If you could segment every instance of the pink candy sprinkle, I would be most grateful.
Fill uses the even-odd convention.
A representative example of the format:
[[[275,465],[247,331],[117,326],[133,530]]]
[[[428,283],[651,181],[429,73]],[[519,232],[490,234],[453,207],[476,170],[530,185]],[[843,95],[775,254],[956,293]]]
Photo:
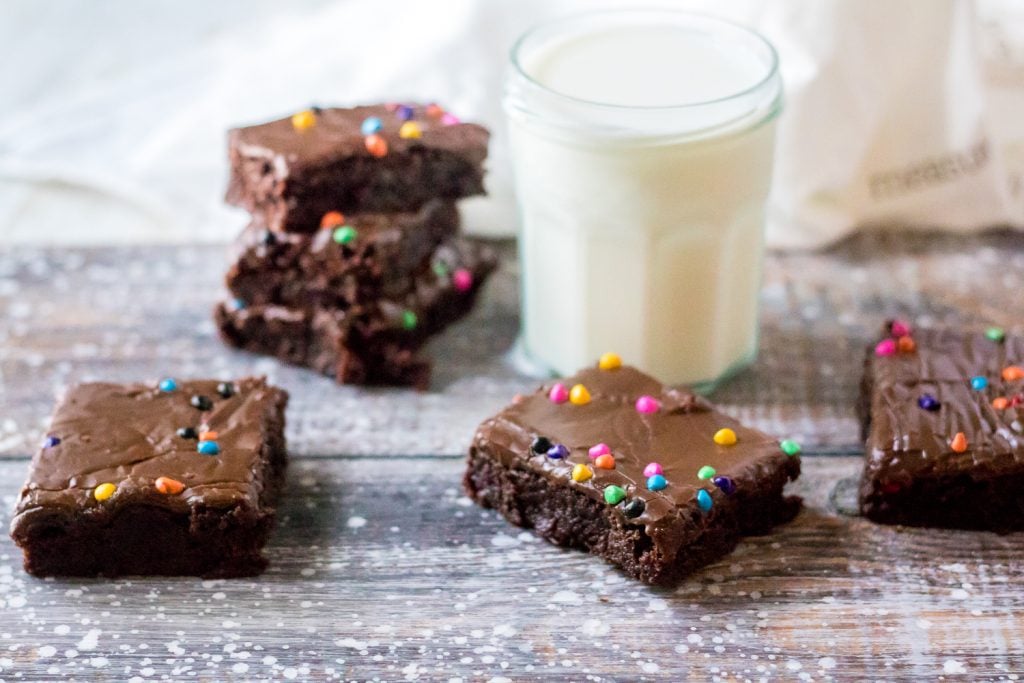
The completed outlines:
[[[654,397],[647,395],[645,395],[638,398],[635,405],[637,411],[641,413],[648,414],[657,412],[661,408],[659,403]]]
[[[518,393],[512,397],[512,401],[510,401],[514,404],[518,404],[522,402],[524,398],[522,394]]]
[[[460,119],[454,115],[446,112],[442,115],[441,120],[442,124],[446,126],[456,125],[461,123]]]
[[[393,113],[398,109],[399,105],[398,103],[389,102],[384,105],[386,110],[387,111]]]
[[[662,466],[658,463],[654,462],[651,462],[644,468],[643,473],[645,477],[651,477],[657,475],[662,475],[664,474]]]
[[[611,449],[607,444],[603,443],[598,443],[590,448],[588,452],[590,458],[595,459],[603,455],[611,454]]]
[[[897,349],[897,342],[893,339],[884,339],[877,344],[875,348],[875,354],[878,356],[890,356],[895,354]]]
[[[473,275],[469,270],[463,269],[457,269],[452,275],[452,281],[455,289],[461,292],[469,291],[473,285]]]
[[[909,324],[899,319],[894,319],[890,325],[890,331],[893,337],[899,338],[910,334],[910,328]]]
[[[564,385],[560,383],[556,383],[550,390],[549,395],[549,399],[553,402],[559,404],[566,402],[569,398],[569,392]]]

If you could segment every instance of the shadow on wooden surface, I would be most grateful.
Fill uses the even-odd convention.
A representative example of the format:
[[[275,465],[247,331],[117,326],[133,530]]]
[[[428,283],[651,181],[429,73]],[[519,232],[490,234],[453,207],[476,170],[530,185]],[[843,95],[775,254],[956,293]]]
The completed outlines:
[[[931,680],[961,671],[974,679],[998,679],[1021,669],[1024,658],[1024,574],[1019,563],[1024,536],[889,528],[832,513],[828,500],[834,483],[859,471],[859,458],[808,459],[796,489],[808,503],[796,520],[770,535],[745,540],[734,554],[694,575],[676,589],[655,589],[630,581],[595,557],[556,548],[470,504],[459,488],[461,461],[399,458],[307,460],[293,464],[279,524],[270,544],[271,569],[259,579],[206,581],[196,579],[36,580],[21,572],[18,551],[5,536],[0,541],[0,677],[49,681],[61,677],[96,680],[267,678],[420,680],[559,679],[644,680],[797,678],[801,673],[816,680],[886,679]],[[25,463],[0,464],[4,523]]]

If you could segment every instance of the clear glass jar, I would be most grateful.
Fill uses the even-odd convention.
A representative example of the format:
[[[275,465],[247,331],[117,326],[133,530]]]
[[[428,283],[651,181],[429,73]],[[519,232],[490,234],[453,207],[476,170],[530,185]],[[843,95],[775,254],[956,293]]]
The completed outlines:
[[[522,275],[522,347],[531,360],[558,374],[570,374],[610,350],[668,383],[687,383],[706,387],[753,360],[756,354],[758,306],[766,203],[771,177],[775,120],[781,108],[782,89],[775,49],[757,33],[722,20],[678,11],[597,11],[543,24],[522,36],[512,50],[505,100],[521,226],[519,235]]]

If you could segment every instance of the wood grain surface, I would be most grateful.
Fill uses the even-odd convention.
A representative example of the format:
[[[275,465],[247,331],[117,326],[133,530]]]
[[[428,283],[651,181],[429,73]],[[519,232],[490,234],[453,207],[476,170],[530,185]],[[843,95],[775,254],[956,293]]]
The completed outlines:
[[[135,380],[165,376],[231,376],[260,372],[293,392],[289,438],[292,453],[303,455],[356,454],[458,454],[464,450],[475,425],[518,392],[532,390],[537,381],[519,372],[508,355],[517,332],[517,269],[511,244],[502,246],[503,268],[489,283],[474,314],[436,339],[426,351],[437,360],[431,391],[340,387],[310,372],[224,347],[216,337],[209,310],[222,294],[221,273],[226,269],[227,251],[219,247],[141,247],[81,250],[0,248],[0,455],[24,455],[34,450],[46,426],[55,393],[71,382],[87,379]],[[998,324],[1009,329],[1024,330],[1024,238],[1018,232],[995,232],[971,238],[929,233],[863,233],[825,252],[770,254],[765,262],[760,353],[757,363],[718,389],[712,397],[730,414],[780,437],[794,437],[817,451],[853,454],[860,449],[852,410],[860,378],[862,349],[886,316],[902,315],[919,324]]]
[[[636,584],[595,558],[554,548],[471,504],[460,492],[461,456],[477,422],[535,383],[509,359],[517,328],[516,265],[509,244],[502,247],[506,260],[473,315],[441,336],[427,349],[438,361],[431,391],[342,387],[302,369],[227,349],[217,341],[209,318],[227,256],[222,248],[182,247],[59,250],[0,247],[0,523],[6,525],[30,455],[43,434],[56,392],[78,380],[266,374],[292,392],[288,435],[294,464],[269,552],[273,566],[259,579],[210,582],[195,579],[35,580],[21,572],[19,551],[0,534],[0,680],[723,680],[1015,680],[1024,673],[1024,536],[880,527],[852,515],[860,449],[854,412],[863,348],[884,317],[900,314],[918,324],[994,324],[1024,332],[1024,241],[1018,233],[997,232],[971,238],[932,234],[863,234],[822,253],[770,254],[765,263],[760,354],[756,364],[718,389],[712,397],[727,411],[756,426],[805,443],[804,475],[795,486],[808,502],[801,516],[772,535],[746,540],[734,554],[669,591]]]
[[[845,480],[856,476],[861,462],[855,457],[808,458],[796,489],[808,502],[800,517],[771,535],[745,540],[732,556],[699,572],[674,590],[646,588],[585,553],[558,549],[476,507],[462,495],[460,458],[308,459],[293,463],[279,523],[268,550],[273,565],[260,579],[207,581],[197,579],[37,580],[21,572],[18,551],[4,535],[0,543],[0,677],[12,680],[294,679],[299,680],[762,680],[938,680],[943,677],[1000,680],[1024,671],[1024,570],[1021,566],[1022,536],[885,528],[836,511],[848,505]],[[4,524],[25,464],[19,460],[0,464]]]

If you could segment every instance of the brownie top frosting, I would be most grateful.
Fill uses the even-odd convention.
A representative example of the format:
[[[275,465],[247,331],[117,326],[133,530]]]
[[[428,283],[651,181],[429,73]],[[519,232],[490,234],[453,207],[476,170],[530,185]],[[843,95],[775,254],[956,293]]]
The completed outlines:
[[[1009,468],[1018,469],[1024,465],[1024,338],[1008,335],[995,327],[983,332],[923,329],[911,331],[909,325],[897,321],[898,335],[893,333],[891,323],[871,350],[868,373],[871,390],[870,427],[867,440],[868,468],[885,487],[909,486],[915,476],[967,476],[978,479],[998,476]]]
[[[211,380],[181,381],[167,380],[150,384],[84,383],[70,387],[56,408],[43,448],[34,456],[27,481],[17,502],[15,524],[20,516],[41,508],[90,509],[136,502],[182,511],[194,506],[229,507],[241,504],[257,507],[264,482],[259,479],[257,466],[270,430],[282,430],[287,393],[267,384],[264,378],[247,378],[228,383]]]
[[[486,158],[489,132],[480,125],[461,122],[434,105],[409,104],[395,108],[384,105],[371,105],[348,108],[315,108],[310,111],[312,125],[298,129],[291,116],[261,124],[232,129],[229,133],[230,144],[245,156],[275,158],[286,167],[294,164],[315,165],[342,157],[373,157],[366,143],[367,134],[376,134],[383,138],[391,152],[401,152],[424,147],[458,153],[474,163],[480,163]],[[402,136],[402,126],[408,122],[414,123],[418,131],[418,137]],[[364,128],[368,119],[378,119],[380,127],[372,132]]]
[[[557,383],[547,383],[480,425],[474,443],[510,467],[527,467],[576,487],[593,498],[615,505],[627,522],[645,524],[649,535],[656,536],[662,526],[672,525],[679,516],[688,516],[697,506],[707,510],[721,497],[755,489],[765,473],[777,471],[781,462],[792,456],[782,452],[780,442],[713,409],[709,403],[691,393],[666,387],[633,367],[621,366],[609,369],[590,368]],[[540,436],[549,441],[554,451],[539,452],[535,442]],[[608,499],[608,486],[620,487],[625,496],[615,503],[616,491]],[[583,386],[590,399],[584,403],[574,402],[581,392],[575,386]],[[786,448],[795,455],[800,448],[790,441]],[[612,459],[601,462],[600,457],[605,449]],[[733,444],[722,429],[732,433]],[[613,470],[600,466],[613,463]]]

